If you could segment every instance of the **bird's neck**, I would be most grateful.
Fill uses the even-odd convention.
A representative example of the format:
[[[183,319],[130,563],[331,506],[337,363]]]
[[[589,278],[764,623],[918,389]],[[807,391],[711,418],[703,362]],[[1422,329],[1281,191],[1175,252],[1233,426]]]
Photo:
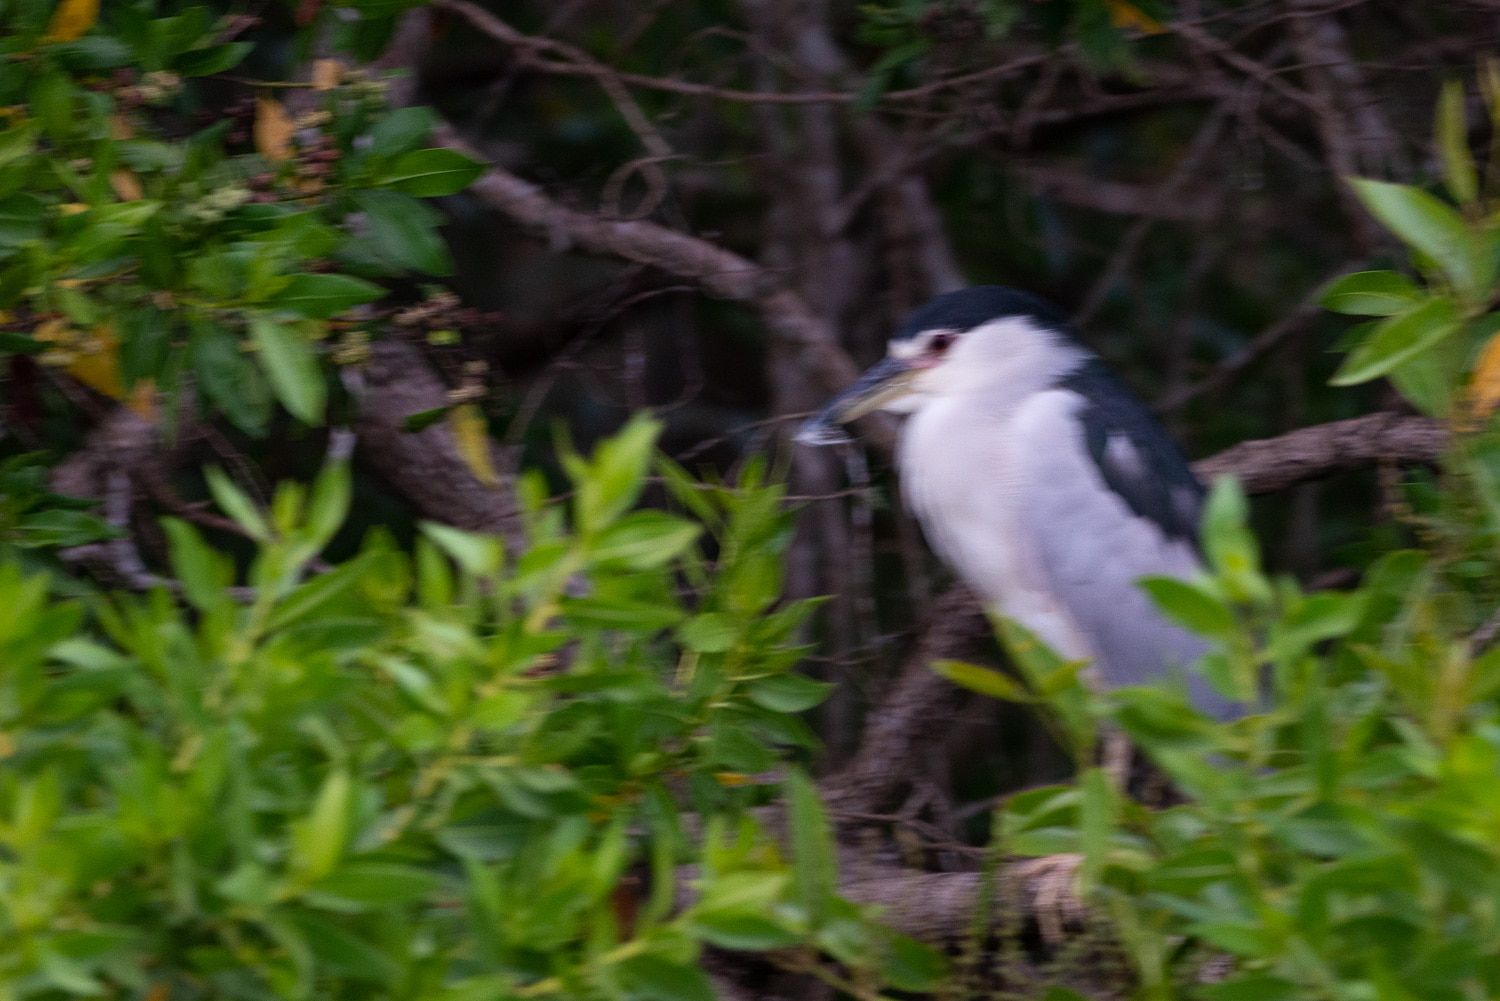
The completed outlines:
[[[1034,325],[1015,325],[999,336],[977,339],[961,346],[967,351],[954,359],[954,374],[942,381],[939,395],[963,398],[967,406],[998,414],[1008,413],[1032,395],[1057,386],[1073,374],[1098,361],[1097,357],[1066,335]]]

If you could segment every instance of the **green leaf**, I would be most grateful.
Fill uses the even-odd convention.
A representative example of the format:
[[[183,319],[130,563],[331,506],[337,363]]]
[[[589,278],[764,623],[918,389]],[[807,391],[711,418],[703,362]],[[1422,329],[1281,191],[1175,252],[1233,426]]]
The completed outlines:
[[[1057,986],[1052,986],[1042,995],[1040,1001],[1090,1001],[1086,997],[1068,988]]]
[[[1324,307],[1335,312],[1352,315],[1389,316],[1408,309],[1422,298],[1423,293],[1409,278],[1397,272],[1386,270],[1374,270],[1345,275],[1331,283],[1322,293],[1321,302]]]
[[[940,987],[948,975],[948,965],[943,955],[933,948],[906,935],[894,934],[889,938],[880,954],[880,970],[886,981],[897,990],[916,993],[929,993]]]
[[[1293,982],[1280,977],[1263,973],[1250,973],[1234,976],[1221,983],[1202,986],[1198,992],[1205,1001],[1298,1001],[1305,996],[1304,992]]]
[[[226,331],[218,328],[204,328],[195,333],[192,343],[192,367],[199,384],[207,396],[237,428],[255,437],[263,434],[273,406],[270,388],[261,372],[241,350],[239,342]]]
[[[724,613],[712,612],[695,615],[677,628],[678,640],[688,649],[703,653],[720,653],[732,649],[740,631],[740,626],[734,618]]]
[[[1146,590],[1158,607],[1169,616],[1199,635],[1219,639],[1227,639],[1237,631],[1233,612],[1214,594],[1207,589],[1185,581],[1168,577],[1148,577],[1138,582]]]
[[[1248,506],[1243,490],[1234,476],[1220,476],[1212,485],[1204,508],[1202,530],[1203,545],[1211,566],[1218,575],[1229,600],[1260,604],[1271,601],[1271,590],[1261,571],[1259,547],[1255,537],[1248,527]]]
[[[1481,259],[1484,255],[1462,218],[1449,206],[1430,194],[1415,187],[1365,179],[1351,179],[1349,182],[1364,205],[1378,220],[1410,246],[1437,264],[1459,290],[1469,296],[1480,294],[1486,282],[1493,263]]]
[[[1080,800],[1079,825],[1079,845],[1084,858],[1079,878],[1087,892],[1097,885],[1106,863],[1115,812],[1115,793],[1109,777],[1101,767],[1091,767],[1079,778]]]
[[[271,630],[281,629],[308,616],[320,607],[345,593],[357,583],[357,575],[361,569],[358,562],[351,562],[326,573],[317,574],[293,588],[277,603],[272,614],[267,621],[267,628]]]
[[[190,51],[178,57],[174,64],[174,69],[183,76],[191,77],[218,74],[237,66],[254,47],[251,42],[228,42],[223,44]]]
[[[583,533],[602,531],[634,503],[643,487],[654,444],[662,426],[660,422],[644,413],[635,415],[617,434],[598,445],[590,462],[580,468],[576,464],[570,472],[577,488],[574,505],[578,526]]]
[[[453,407],[446,405],[421,411],[408,415],[403,421],[403,430],[409,433],[417,433],[445,419]]]
[[[831,829],[815,787],[802,771],[794,769],[789,772],[785,785],[788,801],[790,842],[792,851],[793,887],[796,898],[816,924],[826,915],[837,886],[837,861]]]
[[[763,951],[790,947],[799,944],[804,938],[796,932],[786,929],[764,914],[748,908],[725,908],[693,911],[690,923],[695,932],[711,944],[724,949],[752,951]]]
[[[497,572],[503,561],[503,546],[497,537],[468,532],[435,522],[421,522],[420,527],[423,534],[433,542],[469,574],[476,577],[487,577]]]
[[[615,629],[641,634],[647,634],[677,625],[683,618],[682,610],[674,604],[613,598],[585,598],[568,598],[563,602],[562,611],[575,625],[598,628]]]
[[[305,899],[310,903],[333,910],[361,911],[386,907],[411,905],[426,900],[444,884],[442,878],[435,874],[409,865],[381,862],[347,862],[307,888]]]
[[[14,544],[21,548],[72,547],[118,537],[123,533],[102,519],[85,511],[49,508],[28,514],[19,520],[15,527]]]
[[[263,315],[254,315],[250,321],[250,334],[258,350],[257,356],[276,396],[289,412],[307,425],[322,424],[326,399],[326,387],[316,354],[307,339],[297,329]]]
[[[636,571],[659,567],[675,559],[696,541],[702,530],[697,525],[658,511],[638,511],[627,516],[606,530],[590,549],[591,558],[598,563],[618,563]]]
[[[268,302],[274,306],[289,310],[309,318],[328,319],[358,305],[374,301],[384,296],[385,290],[379,286],[352,276],[337,274],[300,274],[295,276]]]
[[[400,969],[395,960],[382,949],[359,937],[332,921],[309,914],[293,913],[286,917],[300,931],[312,955],[326,973],[344,976],[363,981],[390,983],[398,976]]]
[[[46,134],[55,140],[64,140],[78,123],[74,115],[74,108],[76,91],[70,78],[64,73],[53,71],[44,71],[34,76],[30,83],[28,98],[32,113],[41,123]]]
[[[307,536],[314,546],[321,548],[327,544],[342,525],[349,512],[352,489],[349,463],[345,460],[329,461],[320,472],[314,484],[308,501],[306,529]]]
[[[996,670],[961,661],[943,659],[931,663],[932,670],[957,685],[1002,701],[1018,703],[1030,703],[1035,701],[1035,696],[1016,680]]]
[[[377,255],[398,268],[419,271],[434,275],[451,274],[452,266],[446,246],[436,230],[441,216],[423,203],[407,195],[392,190],[372,189],[355,194],[356,202],[364,213],[370,248]]]
[[[758,705],[776,712],[789,713],[801,712],[820,704],[835,686],[796,674],[784,674],[761,679],[750,683],[748,690],[749,698]]]
[[[39,354],[45,351],[49,345],[22,334],[7,332],[0,332],[0,353],[32,355]]]
[[[272,536],[270,528],[259,508],[222,470],[215,466],[204,469],[205,479],[215,502],[221,510],[245,530],[252,538],[262,542],[269,541]]]
[[[334,768],[328,774],[307,817],[295,825],[292,836],[292,868],[306,881],[317,881],[332,873],[342,856],[348,839],[353,786],[350,774],[344,768]]]
[[[1461,401],[1464,379],[1470,360],[1470,347],[1474,339],[1461,331],[1410,357],[1387,373],[1387,377],[1403,397],[1428,416],[1447,418],[1456,402]]]
[[[228,567],[222,557],[208,546],[194,526],[175,518],[164,518],[161,523],[167,536],[170,562],[184,595],[193,606],[201,610],[206,610],[224,601],[229,581]]]
[[[0,249],[14,248],[41,236],[44,203],[32,194],[19,193],[0,200]]]
[[[373,152],[381,155],[394,157],[412,151],[426,139],[437,121],[437,114],[429,107],[422,105],[413,105],[393,110],[381,119],[370,132],[370,145]]]
[[[1330,385],[1345,386],[1366,382],[1386,374],[1404,362],[1430,349],[1460,328],[1460,316],[1452,301],[1444,298],[1431,298],[1381,322],[1363,342],[1352,351],[1330,381]]]
[[[466,188],[484,172],[486,166],[446,147],[412,151],[398,157],[383,178],[384,183],[397,190],[418,197],[433,197],[453,194]]]
[[[618,967],[621,979],[632,998],[641,1001],[715,1001],[716,995],[706,974],[695,966],[672,961],[653,954],[632,957],[620,963]]]
[[[1454,199],[1463,204],[1472,204],[1478,200],[1479,192],[1478,172],[1469,146],[1464,87],[1459,81],[1447,81],[1443,87],[1438,105],[1435,128],[1437,145],[1442,157],[1447,189]]]

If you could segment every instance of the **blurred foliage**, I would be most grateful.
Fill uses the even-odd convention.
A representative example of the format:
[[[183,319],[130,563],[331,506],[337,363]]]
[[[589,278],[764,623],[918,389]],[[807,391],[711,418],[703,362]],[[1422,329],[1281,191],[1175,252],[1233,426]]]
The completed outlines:
[[[552,505],[533,481],[525,552],[505,555],[497,540],[430,524],[410,553],[375,531],[352,559],[312,575],[308,567],[343,521],[351,499],[347,468],[335,462],[308,488],[285,483],[263,511],[220,472],[209,476],[216,498],[259,547],[243,574],[184,521],[166,522],[177,589],[84,602],[48,598],[46,580],[0,567],[0,756],[0,994],[8,998],[151,997],[629,998],[680,1001],[714,996],[696,961],[705,944],[735,950],[814,949],[864,983],[919,991],[937,982],[940,959],[838,897],[830,829],[811,787],[790,764],[813,739],[796,714],[820,702],[827,687],[790,671],[804,652],[791,642],[811,603],[778,605],[780,556],[789,534],[781,490],[752,468],[739,485],[703,489],[668,471],[687,507],[711,525],[719,557],[711,564],[699,553],[700,524],[662,511],[631,511],[647,475],[658,425],[638,419],[588,458],[569,454],[572,502]],[[790,853],[782,854],[747,811],[785,792]],[[678,907],[686,865],[695,866],[690,906]]]
[[[236,556],[184,519],[160,524],[167,584],[147,594],[98,594],[39,568],[38,553],[114,540],[123,527],[48,486],[52,455],[5,438],[0,489],[0,998],[710,998],[704,948],[749,952],[818,977],[845,994],[993,995],[1009,952],[950,975],[940,957],[839,896],[831,825],[802,770],[818,743],[804,717],[830,690],[796,670],[812,603],[782,601],[790,522],[784,489],[759,460],[706,485],[653,452],[660,427],[638,419],[586,456],[559,447],[554,482],[522,478],[526,549],[428,523],[409,542],[372,523],[341,461],[259,503],[244,470],[207,470],[201,484],[245,540]],[[1436,112],[1437,187],[1355,179],[1353,194],[1410,252],[1410,267],[1353,273],[1324,289],[1330,311],[1374,319],[1347,332],[1338,387],[1387,379],[1414,408],[1448,421],[1456,443],[1438,472],[1411,476],[1395,524],[1365,542],[1357,588],[1313,593],[1267,571],[1233,486],[1215,490],[1205,531],[1208,579],[1146,584],[1168,612],[1219,644],[1202,669],[1257,712],[1225,725],[1199,717],[1173,688],[1092,693],[1068,664],[1001,623],[1023,678],[951,660],[936,669],[986,695],[1046,707],[1078,778],[1008,796],[997,815],[997,850],[1022,855],[1078,854],[1086,897],[1109,923],[1144,998],[1464,999],[1500,996],[1500,813],[1500,654],[1492,643],[1500,594],[1500,438],[1490,429],[1500,394],[1500,199],[1495,162],[1475,162],[1473,136],[1500,133],[1500,77],[1483,67],[1479,100],[1450,83]],[[347,414],[338,368],[359,363],[415,297],[431,345],[455,340],[436,277],[518,314],[598,296],[603,266],[519,267],[490,217],[430,202],[465,189],[482,167],[430,141],[434,111],[389,105],[387,78],[354,67],[382,53],[408,0],[264,3],[253,29],[235,4],[19,0],[0,5],[0,346],[9,416],[65,446],[82,426],[76,386],[164,425],[226,424],[258,464],[274,464],[283,428],[339,423]],[[1257,325],[1283,315],[1286,290],[1343,258],[1346,221],[1323,209],[1256,214],[1253,205],[1328,194],[1235,135],[1220,185],[1249,210],[1145,244],[1129,293],[1099,291],[1103,352],[1159,379],[1165,323],[1189,297],[1201,254],[1212,306],[1186,341],[1212,365],[1237,355]],[[846,14],[862,115],[899,90],[986,68],[1014,40],[1080,56],[1087,96],[1129,97],[1173,9],[1159,0],[876,0]],[[948,156],[948,128],[991,127],[975,109],[928,107],[932,186],[972,275],[1036,287],[1070,304],[1148,216],[1107,221],[1026,185],[1023,157]],[[640,137],[590,79],[532,79],[460,37],[445,40],[437,98],[544,180],[628,181]],[[644,88],[639,105],[715,177],[677,176],[662,213],[755,253],[770,194],[757,187],[756,109],[729,102],[705,112]],[[743,56],[724,4],[707,0],[626,33],[627,4],[574,31],[585,50],[649,76]],[[1137,122],[1087,127],[1064,115],[1049,152],[1064,165],[1137,182],[1171,171],[1201,120],[1173,106]],[[1210,445],[1361,409],[1342,389],[1283,407],[1282,392],[1326,377],[1325,359],[1308,356],[1192,430]],[[763,396],[764,333],[743,314],[715,306],[709,395],[734,400],[734,458]],[[1184,799],[1162,808],[1137,802],[1095,763],[1107,731],[1127,733]],[[410,416],[411,429],[444,420],[476,478],[496,483],[485,411],[467,377],[449,405]],[[858,353],[885,338],[892,276],[879,273],[848,345]],[[530,31],[573,16],[538,3],[513,14]],[[439,222],[483,232],[469,253],[450,252]],[[1369,513],[1347,503],[1332,515],[1366,534]],[[651,469],[663,488],[657,509],[637,509]],[[334,533],[364,540],[346,560],[327,552]],[[1039,983],[1024,994],[1068,1001],[1070,989]],[[785,815],[784,833],[757,819],[768,804]],[[1241,5],[1208,3],[1203,18],[1230,18]],[[1075,82],[1065,63],[1038,93]]]
[[[356,318],[359,307],[386,294],[374,280],[410,273],[444,275],[452,266],[436,230],[438,215],[421,200],[462,190],[481,167],[451,150],[423,146],[436,117],[426,108],[387,109],[384,82],[332,59],[321,61],[311,84],[284,87],[273,81],[226,116],[212,106],[213,91],[188,86],[194,78],[221,76],[238,67],[253,45],[232,39],[237,23],[201,7],[133,0],[105,5],[17,3],[0,8],[0,106],[8,109],[0,139],[0,354],[26,352],[150,417],[159,406],[224,417],[247,435],[265,435],[276,402],[305,424],[322,423],[330,394],[325,353],[357,361],[365,335]],[[403,4],[370,3],[387,27]],[[294,114],[282,97],[288,93],[310,96]]]
[[[981,68],[986,66],[984,46],[975,43],[1002,39],[1023,28],[1035,29],[1054,46],[1075,42],[1088,62],[1099,70],[1129,70],[1132,65],[1132,37],[1140,32],[1151,34],[1161,30],[1161,21],[1171,14],[1168,5],[1160,0],[971,0],[900,0],[861,4],[863,19],[858,38],[878,49],[881,55],[870,67],[865,99],[873,102],[899,76],[923,61],[939,60],[948,69]]]
[[[23,454],[0,462],[0,557],[17,558],[22,550],[81,546],[113,537],[117,531],[91,511],[94,503],[60,495],[47,488],[47,476],[50,468],[41,454]]]

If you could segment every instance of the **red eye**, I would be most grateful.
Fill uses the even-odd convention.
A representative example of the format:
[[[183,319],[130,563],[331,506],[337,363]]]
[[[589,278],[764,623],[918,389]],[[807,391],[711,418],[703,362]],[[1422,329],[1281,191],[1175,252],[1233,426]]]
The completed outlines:
[[[946,331],[940,331],[933,334],[929,340],[928,345],[929,350],[936,354],[941,354],[945,352],[953,342],[955,338],[953,333]]]

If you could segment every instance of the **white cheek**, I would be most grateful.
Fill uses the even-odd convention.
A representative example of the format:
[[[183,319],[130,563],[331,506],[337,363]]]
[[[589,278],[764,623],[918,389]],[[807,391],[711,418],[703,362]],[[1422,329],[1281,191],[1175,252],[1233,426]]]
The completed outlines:
[[[958,357],[960,353],[960,345],[954,345],[945,355],[942,360],[920,370],[911,383],[913,394],[927,397],[947,395],[962,384],[962,375],[965,370],[965,363]]]

